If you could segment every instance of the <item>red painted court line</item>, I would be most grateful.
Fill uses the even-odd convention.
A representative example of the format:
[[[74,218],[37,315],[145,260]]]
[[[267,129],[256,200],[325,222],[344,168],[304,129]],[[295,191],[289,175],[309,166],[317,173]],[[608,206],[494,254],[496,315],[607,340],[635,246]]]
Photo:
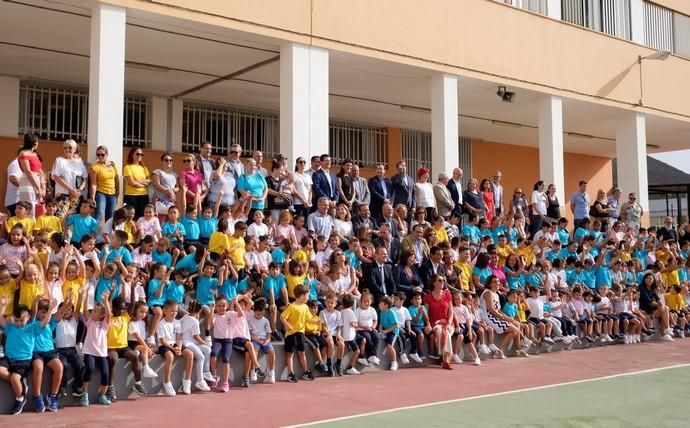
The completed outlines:
[[[214,426],[224,419],[233,426],[272,427],[297,424],[394,408],[483,395],[663,367],[690,362],[690,340],[680,340],[672,343],[647,343],[628,346],[622,345],[544,354],[524,359],[488,360],[480,367],[466,365],[456,366],[454,371],[445,371],[436,366],[411,369],[402,369],[395,373],[380,371],[360,375],[291,384],[280,382],[275,385],[254,385],[247,390],[234,387],[228,394],[210,393],[174,397],[150,397],[118,402],[107,408],[93,405],[87,409],[75,407],[65,408],[54,414],[37,414],[30,412],[13,417],[0,416],[0,426],[31,427],[48,424],[53,427],[146,427],[179,426],[182,422],[199,426]]]

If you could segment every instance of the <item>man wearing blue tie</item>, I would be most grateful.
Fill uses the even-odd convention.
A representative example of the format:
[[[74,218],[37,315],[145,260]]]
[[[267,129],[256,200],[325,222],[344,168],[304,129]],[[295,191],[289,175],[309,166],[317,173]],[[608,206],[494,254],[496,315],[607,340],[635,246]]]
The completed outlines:
[[[391,184],[389,180],[385,176],[386,169],[384,164],[378,164],[376,170],[376,176],[369,179],[368,183],[371,196],[370,209],[373,217],[378,221],[382,221],[382,207],[384,203],[390,203],[391,197],[392,197]]]
[[[320,157],[320,164],[321,168],[313,173],[312,177],[313,185],[313,195],[312,212],[316,210],[317,202],[321,197],[329,199],[329,210],[333,210],[339,199],[339,195],[336,175],[330,171],[331,163],[331,156],[328,154],[322,154]]]
[[[391,179],[392,203],[393,207],[402,204],[408,207],[408,212],[411,213],[415,211],[415,191],[413,178],[408,175],[407,174],[406,164],[404,160],[401,160],[396,163],[397,173]]]

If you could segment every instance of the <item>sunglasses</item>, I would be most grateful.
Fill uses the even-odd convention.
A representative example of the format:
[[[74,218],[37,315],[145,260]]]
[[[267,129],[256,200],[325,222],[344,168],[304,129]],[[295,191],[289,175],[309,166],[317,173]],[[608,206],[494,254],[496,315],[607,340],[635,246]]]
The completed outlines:
[[[241,152],[237,151],[230,151],[230,154],[238,154]]]
[[[135,156],[139,157],[143,157],[144,155],[144,153],[135,153]]]
[[[304,164],[307,162],[304,160],[298,160],[297,163],[300,164]]]
[[[184,158],[183,163],[191,163],[192,161],[192,159],[185,159]]]
[[[96,156],[99,157],[104,157],[107,155],[104,153],[97,153]]]
[[[171,158],[166,158],[164,159],[163,160],[163,161],[167,162],[171,162],[174,160]]]

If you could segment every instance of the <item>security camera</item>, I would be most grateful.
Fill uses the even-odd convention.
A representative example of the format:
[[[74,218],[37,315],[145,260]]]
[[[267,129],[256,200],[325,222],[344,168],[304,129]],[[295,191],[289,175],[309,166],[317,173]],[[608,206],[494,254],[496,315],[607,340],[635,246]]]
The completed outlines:
[[[508,102],[508,103],[512,102],[515,97],[515,92],[511,92],[507,90],[505,86],[499,86],[497,92],[497,96],[501,98],[503,102]]]

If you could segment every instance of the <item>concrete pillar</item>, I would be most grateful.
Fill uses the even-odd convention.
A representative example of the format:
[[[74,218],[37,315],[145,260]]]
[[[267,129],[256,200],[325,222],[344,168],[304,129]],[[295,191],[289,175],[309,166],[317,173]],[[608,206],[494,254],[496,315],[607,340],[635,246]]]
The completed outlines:
[[[92,10],[91,25],[90,60],[88,131],[88,161],[94,161],[96,148],[102,145],[108,147],[109,158],[115,162],[120,172],[123,166],[123,120],[124,98],[125,44],[126,20],[126,9],[102,3],[96,3]]]
[[[0,100],[3,100],[0,103],[0,136],[9,137],[17,137],[19,124],[19,102],[20,82],[19,78],[7,76],[0,76]]]
[[[445,74],[436,74],[431,77],[431,98],[432,160],[430,181],[435,183],[439,172],[443,172],[449,175],[459,164],[459,141],[458,118],[458,84],[457,77]]]
[[[647,215],[648,211],[648,187],[646,141],[646,122],[644,114],[636,112],[627,112],[618,118],[617,123],[616,140],[617,174],[618,185],[624,196],[631,192],[637,193],[638,200]]]
[[[562,18],[561,0],[547,0],[547,16],[553,19],[561,20]]]
[[[540,179],[544,181],[546,185],[554,184],[556,188],[556,194],[560,203],[565,206],[564,179],[563,144],[562,101],[560,97],[552,96],[548,96],[540,101],[539,112],[539,153]]]
[[[168,102],[166,98],[155,96],[151,98],[151,124],[150,128],[151,136],[151,149],[165,151],[167,150],[168,130]]]
[[[288,162],[291,166],[297,157],[301,156],[308,160],[311,156],[329,153],[329,54],[327,50],[294,43],[281,45],[280,54],[280,152],[288,158]]]
[[[167,112],[168,116],[167,150],[170,152],[182,152],[183,122],[183,101],[180,99],[169,99]]]
[[[631,29],[631,40],[636,43],[641,44],[645,44],[645,39],[644,6],[644,0],[630,0]]]

